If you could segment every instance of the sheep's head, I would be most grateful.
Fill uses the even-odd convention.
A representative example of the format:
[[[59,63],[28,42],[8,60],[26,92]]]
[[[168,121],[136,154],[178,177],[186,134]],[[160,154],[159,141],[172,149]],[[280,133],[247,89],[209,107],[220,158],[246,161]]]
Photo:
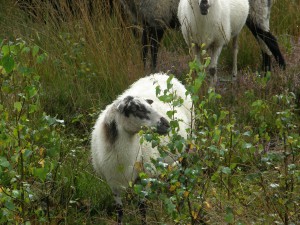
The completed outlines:
[[[118,104],[117,108],[120,113],[119,123],[127,132],[132,133],[136,133],[140,131],[142,126],[150,127],[154,127],[157,133],[162,134],[167,134],[169,130],[170,125],[166,118],[151,107],[153,100],[145,99],[138,97],[127,96]]]
[[[207,15],[209,11],[210,5],[211,7],[210,0],[199,0],[200,11],[202,15]]]

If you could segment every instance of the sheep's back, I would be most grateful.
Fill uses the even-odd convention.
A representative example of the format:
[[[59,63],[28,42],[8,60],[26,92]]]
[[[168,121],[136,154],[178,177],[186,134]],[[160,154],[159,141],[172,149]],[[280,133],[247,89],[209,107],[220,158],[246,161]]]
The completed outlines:
[[[144,21],[150,26],[155,27],[159,27],[163,28],[169,26],[171,22],[177,14],[177,10],[179,2],[179,0],[166,0],[162,1],[158,0],[140,0],[138,1],[139,7],[138,7],[140,15],[142,16]]]

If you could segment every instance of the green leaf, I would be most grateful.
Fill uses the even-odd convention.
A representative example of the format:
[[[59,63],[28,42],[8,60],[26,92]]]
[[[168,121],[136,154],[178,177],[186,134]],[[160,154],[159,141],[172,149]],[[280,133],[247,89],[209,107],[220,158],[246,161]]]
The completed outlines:
[[[231,174],[231,169],[228,167],[223,167],[221,171],[223,171],[221,172],[228,175]]]
[[[10,166],[10,164],[8,160],[4,157],[0,157],[0,166],[5,167],[6,167],[6,168]]]
[[[39,50],[39,47],[35,45],[32,50],[32,56],[34,57],[38,54]]]
[[[249,149],[253,147],[254,146],[250,143],[244,143],[243,147],[246,149]]]
[[[173,118],[173,117],[175,113],[175,111],[171,110],[173,111],[167,111],[167,115],[169,118]]]
[[[33,152],[30,150],[26,149],[23,154],[25,158],[26,158],[32,155]]]
[[[20,195],[20,191],[18,190],[12,190],[12,195],[14,198],[18,198]]]
[[[5,56],[9,55],[10,51],[10,47],[7,45],[5,45],[3,46],[1,51],[4,56]]]
[[[38,111],[38,106],[33,104],[30,104],[29,107],[29,113],[33,113],[37,111]]]
[[[15,209],[15,206],[12,201],[6,201],[4,205],[6,208],[12,211]]]
[[[24,47],[21,52],[22,53],[29,53],[30,52],[30,48],[28,47]]]
[[[27,97],[31,98],[37,94],[37,91],[35,87],[33,86],[29,86],[31,87],[27,87],[27,91],[29,96]]]
[[[2,65],[6,72],[9,73],[13,71],[15,65],[15,61],[14,61],[13,57],[9,56],[11,55],[7,55],[3,57],[2,60]]]
[[[228,223],[233,223],[234,221],[234,217],[233,210],[229,207],[226,208],[226,212],[225,221]]]
[[[14,107],[19,113],[21,111],[22,107],[22,103],[20,102],[16,102],[14,103]]]
[[[43,61],[47,58],[47,54],[45,53],[38,55],[36,61],[37,59],[37,63],[40,64],[43,62],[45,62]]]
[[[43,168],[33,168],[33,175],[38,178],[42,180],[42,181],[46,181],[45,180],[48,173],[48,169],[45,167]]]

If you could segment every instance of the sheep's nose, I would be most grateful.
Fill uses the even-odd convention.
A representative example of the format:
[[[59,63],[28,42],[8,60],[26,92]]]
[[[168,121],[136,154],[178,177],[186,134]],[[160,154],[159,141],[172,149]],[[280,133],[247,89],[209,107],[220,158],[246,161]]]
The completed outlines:
[[[168,121],[163,117],[161,117],[157,127],[157,133],[162,134],[167,134],[169,131],[170,125]]]
[[[167,128],[170,128],[170,123],[163,117],[161,117],[160,120],[161,125],[162,125]]]
[[[200,3],[200,10],[202,15],[207,15],[208,14],[209,4],[207,0],[202,0]]]

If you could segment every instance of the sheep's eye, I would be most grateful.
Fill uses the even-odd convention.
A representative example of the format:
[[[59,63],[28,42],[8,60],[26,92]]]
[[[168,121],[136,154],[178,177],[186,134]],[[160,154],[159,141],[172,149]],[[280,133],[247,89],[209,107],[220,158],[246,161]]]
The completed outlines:
[[[154,101],[150,99],[146,99],[147,103],[151,105],[153,102]]]

